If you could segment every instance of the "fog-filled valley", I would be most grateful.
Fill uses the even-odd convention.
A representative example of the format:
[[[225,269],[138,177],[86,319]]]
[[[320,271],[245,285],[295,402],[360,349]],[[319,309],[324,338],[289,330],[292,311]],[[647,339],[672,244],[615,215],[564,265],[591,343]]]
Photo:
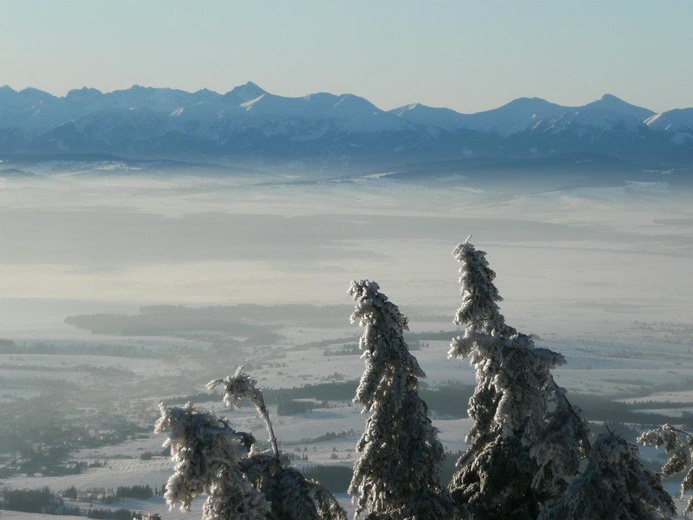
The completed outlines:
[[[303,171],[298,163],[267,171],[108,159],[59,161],[5,160],[0,179],[0,485],[4,489],[49,489],[75,508],[165,512],[167,518],[190,517],[168,510],[160,492],[173,466],[153,430],[160,400],[172,405],[189,401],[226,415],[235,429],[250,431],[266,446],[264,427],[253,409],[225,410],[219,395],[205,389],[207,381],[232,374],[241,364],[265,392],[280,445],[296,464],[321,480],[350,508],[346,490],[365,417],[351,400],[364,367],[357,341],[362,331],[348,320],[354,306],[346,292],[352,279],[373,279],[409,319],[408,346],[427,375],[422,392],[446,450],[446,479],[470,425],[466,410],[476,377],[469,363],[446,359],[451,338],[461,332],[451,323],[461,300],[453,247],[470,236],[477,247],[487,252],[503,300],[501,310],[511,325],[533,336],[537,345],[562,353],[568,362],[555,371],[557,381],[583,410],[596,434],[608,426],[632,440],[648,426],[671,422],[693,429],[693,261],[693,193],[690,170],[633,170],[583,158],[555,164],[471,168],[456,163],[404,166],[387,171]],[[640,448],[644,458],[657,470],[665,455],[651,448]],[[150,486],[151,492],[136,493],[135,486]]]

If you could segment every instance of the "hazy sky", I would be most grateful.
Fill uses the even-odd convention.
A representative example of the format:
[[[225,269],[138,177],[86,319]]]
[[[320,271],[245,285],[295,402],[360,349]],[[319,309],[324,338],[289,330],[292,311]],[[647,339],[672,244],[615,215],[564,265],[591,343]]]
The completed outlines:
[[[693,0],[625,0],[538,1],[526,0],[381,0],[377,1],[281,0],[0,0],[0,83],[20,89],[30,85],[60,95],[75,87],[92,86],[104,91],[127,88],[134,84],[195,90],[206,87],[223,93],[250,79],[272,93],[296,97],[319,91],[358,94],[387,109],[413,102],[471,112],[494,108],[520,96],[535,96],[566,105],[580,105],[609,93],[657,111],[693,106],[693,67],[690,62],[693,49]]]

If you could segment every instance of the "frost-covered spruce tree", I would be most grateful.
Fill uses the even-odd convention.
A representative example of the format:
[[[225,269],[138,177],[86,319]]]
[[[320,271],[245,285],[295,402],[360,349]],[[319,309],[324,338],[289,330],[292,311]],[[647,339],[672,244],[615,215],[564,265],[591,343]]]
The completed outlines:
[[[263,397],[254,380],[239,368],[233,376],[211,381],[207,388],[223,387],[225,405],[236,408],[244,398],[250,399],[266,423],[272,449],[268,451],[257,451],[253,435],[234,431],[226,420],[197,410],[188,403],[183,408],[160,405],[162,415],[155,425],[155,432],[167,432],[169,437],[163,445],[171,447],[175,473],[167,482],[165,498],[171,508],[179,504],[182,510],[188,510],[192,499],[201,494],[209,495],[203,507],[203,520],[256,520],[346,520],[346,514],[331,494],[318,483],[305,478],[297,469],[290,467],[288,459],[280,454]]]
[[[357,518],[365,512],[368,519],[431,519],[440,520],[452,516],[452,506],[445,495],[438,478],[438,466],[443,457],[443,448],[428,416],[427,404],[418,396],[418,379],[425,376],[415,357],[411,355],[402,335],[407,328],[407,319],[385,295],[379,292],[379,285],[373,281],[352,281],[348,293],[354,297],[355,309],[351,317],[352,323],[358,322],[364,329],[360,342],[366,366],[353,402],[362,404],[362,412],[370,412],[363,434],[357,445],[357,452],[361,454],[355,465],[349,493],[357,498]]]
[[[540,513],[539,520],[661,520],[670,519],[676,512],[671,496],[662,488],[660,476],[644,468],[639,459],[636,447],[627,443],[624,439],[610,433],[600,436],[589,453],[587,469],[572,482],[562,497],[551,503]]]
[[[171,455],[174,462],[174,473],[167,482],[165,496],[168,505],[172,508],[179,504],[181,510],[188,511],[193,498],[201,494],[209,495],[204,505],[202,519],[207,520],[237,519],[242,520],[264,520],[270,511],[270,505],[261,492],[255,489],[240,469],[240,461],[247,456],[248,448],[245,442],[247,436],[234,431],[226,420],[218,418],[214,414],[201,412],[188,403],[183,407],[170,407],[160,404],[161,416],[154,427],[157,433],[165,432],[169,435],[163,446],[171,448]]]
[[[685,431],[668,424],[666,424],[658,428],[644,432],[638,439],[640,443],[658,447],[665,446],[665,452],[670,456],[663,466],[661,472],[663,478],[668,478],[686,471],[681,486],[680,498],[682,498],[693,489],[693,435]],[[693,496],[690,496],[684,511],[686,515],[693,512]]]
[[[486,253],[475,249],[469,239],[455,248],[454,255],[461,264],[460,275],[462,302],[454,320],[456,324],[464,326],[464,333],[452,341],[448,357],[469,358],[476,371],[477,385],[469,403],[468,413],[473,422],[467,437],[468,449],[458,461],[458,467],[449,486],[452,497],[458,504],[465,505],[476,519],[514,518],[536,518],[544,502],[561,495],[571,477],[578,473],[580,460],[589,447],[587,423],[580,410],[570,404],[563,389],[555,383],[549,370],[565,361],[561,355],[547,349],[537,348],[530,337],[507,325],[498,305],[502,299],[493,281],[496,276],[485,258]]]

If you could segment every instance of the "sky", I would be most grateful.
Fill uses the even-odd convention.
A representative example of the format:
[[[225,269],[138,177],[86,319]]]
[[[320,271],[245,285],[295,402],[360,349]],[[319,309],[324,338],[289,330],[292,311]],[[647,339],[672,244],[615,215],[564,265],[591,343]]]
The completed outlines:
[[[110,91],[138,85],[177,88],[190,91],[206,88],[223,93],[250,80],[277,95],[300,96],[321,91],[362,95],[384,110],[416,102],[470,113],[495,108],[519,97],[538,97],[564,105],[579,106],[611,93],[629,102],[659,112],[675,108],[693,107],[693,68],[689,63],[693,44],[693,0],[583,0],[579,1],[493,0],[381,0],[377,1],[283,0],[0,0],[0,82],[18,90],[30,86],[59,95],[84,86]]]

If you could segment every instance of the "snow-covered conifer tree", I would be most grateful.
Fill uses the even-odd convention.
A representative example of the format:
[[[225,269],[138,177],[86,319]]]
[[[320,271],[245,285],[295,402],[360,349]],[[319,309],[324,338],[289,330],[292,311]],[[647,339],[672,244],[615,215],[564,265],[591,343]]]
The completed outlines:
[[[438,466],[443,457],[443,448],[429,419],[427,405],[418,395],[418,379],[425,376],[415,357],[411,355],[402,335],[407,328],[407,318],[381,293],[375,281],[352,281],[349,291],[355,301],[355,309],[351,317],[351,322],[358,322],[364,329],[360,344],[366,364],[354,401],[361,404],[364,412],[371,412],[363,434],[356,447],[361,456],[355,464],[349,493],[357,497],[357,517],[366,511],[369,519],[401,520],[405,519],[440,520],[452,515],[452,508],[438,480]]]
[[[277,441],[261,391],[256,386],[256,380],[244,373],[240,366],[234,375],[226,378],[210,381],[207,386],[210,390],[219,385],[224,390],[223,401],[229,407],[238,408],[243,398],[249,399],[265,422],[272,448],[272,452],[261,452],[253,450],[238,464],[243,473],[271,504],[272,517],[278,520],[346,520],[346,514],[331,493],[318,483],[305,478],[296,468],[291,467],[288,459],[281,454],[278,448]]]
[[[175,473],[168,481],[165,497],[169,506],[180,505],[182,510],[188,510],[192,499],[203,493],[209,495],[203,507],[203,520],[346,520],[346,514],[333,496],[318,483],[307,479],[280,453],[263,397],[254,380],[239,368],[233,376],[212,381],[207,385],[210,389],[221,385],[224,390],[224,402],[230,407],[237,407],[244,397],[251,400],[266,423],[273,450],[264,452],[256,450],[253,435],[233,431],[227,420],[197,410],[189,403],[182,408],[160,405],[162,415],[155,425],[155,432],[167,432],[169,437],[163,445],[171,447]]]
[[[693,489],[693,435],[666,423],[658,428],[645,432],[638,438],[638,442],[647,445],[653,445],[657,447],[664,445],[666,453],[671,455],[662,468],[662,478],[668,478],[686,471],[686,473],[682,481],[680,496],[682,498]],[[690,496],[684,511],[686,515],[693,512],[693,496]]]
[[[660,476],[644,468],[639,459],[637,448],[616,435],[609,433],[599,437],[589,453],[587,468],[570,485],[563,496],[548,505],[539,516],[539,520],[661,520],[670,519],[675,513],[675,507],[671,498],[662,487]]]
[[[181,510],[189,510],[190,503],[197,495],[208,494],[203,510],[203,520],[260,520],[265,519],[270,511],[270,504],[260,492],[256,490],[242,472],[238,463],[247,455],[248,449],[244,443],[245,436],[234,431],[226,420],[218,418],[214,414],[200,412],[189,403],[182,407],[170,407],[160,404],[161,416],[155,426],[155,432],[168,432],[164,447],[170,446],[175,472],[167,481],[165,497],[170,507],[180,505]]]
[[[578,473],[580,459],[589,446],[587,424],[581,412],[566,399],[564,390],[555,383],[549,370],[565,361],[561,355],[549,350],[535,347],[532,338],[507,325],[498,305],[502,299],[493,281],[496,275],[490,268],[483,251],[476,250],[468,240],[454,248],[454,255],[461,264],[460,275],[462,302],[454,321],[465,328],[463,335],[454,339],[448,357],[469,358],[476,371],[477,386],[469,404],[468,412],[473,424],[467,436],[468,449],[458,462],[458,468],[449,487],[456,503],[466,505],[477,519],[513,518],[536,518],[543,503],[558,496],[567,486],[568,480]]]

